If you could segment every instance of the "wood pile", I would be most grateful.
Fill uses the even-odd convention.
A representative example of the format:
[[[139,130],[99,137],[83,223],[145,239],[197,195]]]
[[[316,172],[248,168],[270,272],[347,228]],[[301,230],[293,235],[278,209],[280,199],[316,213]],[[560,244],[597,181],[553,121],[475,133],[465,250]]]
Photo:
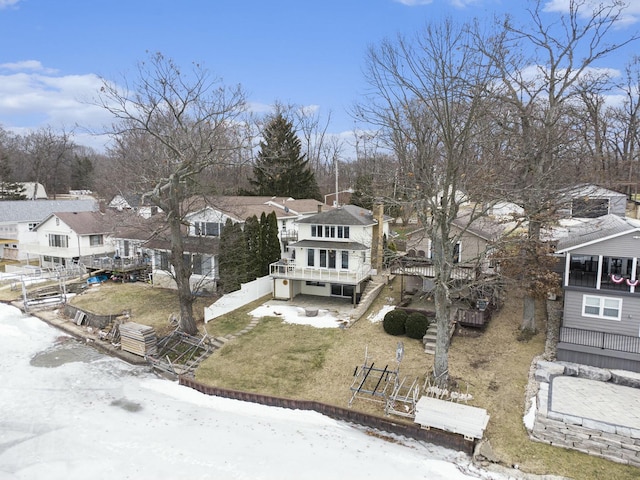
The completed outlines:
[[[154,328],[144,325],[138,324],[134,322],[127,322],[119,326],[121,349],[128,352],[143,356],[156,354],[157,349],[157,339]]]

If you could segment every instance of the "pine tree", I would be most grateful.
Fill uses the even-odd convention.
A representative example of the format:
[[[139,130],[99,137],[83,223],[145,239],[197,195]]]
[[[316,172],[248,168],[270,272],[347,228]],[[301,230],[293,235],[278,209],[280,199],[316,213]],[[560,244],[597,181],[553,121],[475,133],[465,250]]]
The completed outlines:
[[[265,239],[263,257],[266,264],[265,275],[269,275],[269,265],[280,260],[281,258],[281,251],[280,240],[278,234],[278,230],[277,217],[275,212],[271,212],[266,218],[267,224],[265,232],[266,232],[266,237]]]
[[[247,279],[250,281],[261,276],[262,262],[262,252],[261,227],[257,217],[254,215],[251,217],[247,218],[245,222],[244,233],[247,246],[248,255],[247,262]]]
[[[247,281],[247,243],[240,224],[233,224],[228,218],[225,226],[221,233],[220,238],[219,272],[220,282],[223,293],[228,293],[240,289],[242,283]]]
[[[371,175],[359,175],[356,179],[354,191],[350,199],[351,204],[370,210],[373,208],[373,179]]]
[[[297,198],[313,198],[321,201],[320,192],[313,172],[308,165],[308,161],[301,152],[301,143],[294,130],[293,125],[280,112],[271,119],[265,128],[254,168],[254,178],[251,182],[255,189],[255,195],[286,196]]]

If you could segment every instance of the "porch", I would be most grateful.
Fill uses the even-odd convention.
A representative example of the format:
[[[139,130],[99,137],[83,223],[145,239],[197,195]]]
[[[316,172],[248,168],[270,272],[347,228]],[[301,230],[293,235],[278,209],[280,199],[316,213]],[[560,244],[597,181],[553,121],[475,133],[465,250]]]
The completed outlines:
[[[327,268],[299,267],[294,263],[290,262],[285,259],[281,260],[270,265],[270,277],[291,280],[311,281],[331,283],[339,283],[356,285],[371,277],[371,273],[370,269],[347,270]]]

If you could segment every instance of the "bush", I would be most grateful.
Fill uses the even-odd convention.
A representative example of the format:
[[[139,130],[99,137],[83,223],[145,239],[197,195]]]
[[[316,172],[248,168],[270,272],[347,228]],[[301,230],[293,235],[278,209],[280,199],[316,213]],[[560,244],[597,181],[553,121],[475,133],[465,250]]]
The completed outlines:
[[[407,317],[405,324],[406,335],[410,338],[417,339],[422,339],[426,333],[429,326],[430,322],[429,318],[425,315],[419,312],[411,312]]]
[[[385,332],[391,335],[397,336],[405,334],[405,325],[407,318],[407,313],[403,310],[395,309],[388,312],[385,316],[383,320],[383,327]]]

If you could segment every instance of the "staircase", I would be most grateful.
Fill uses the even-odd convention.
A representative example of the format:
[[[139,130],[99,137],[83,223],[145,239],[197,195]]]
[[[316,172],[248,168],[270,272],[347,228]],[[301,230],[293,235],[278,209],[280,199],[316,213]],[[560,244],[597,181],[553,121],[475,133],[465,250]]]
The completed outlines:
[[[437,325],[435,321],[429,325],[426,333],[423,338],[424,350],[427,354],[435,355],[436,344],[437,330]]]

